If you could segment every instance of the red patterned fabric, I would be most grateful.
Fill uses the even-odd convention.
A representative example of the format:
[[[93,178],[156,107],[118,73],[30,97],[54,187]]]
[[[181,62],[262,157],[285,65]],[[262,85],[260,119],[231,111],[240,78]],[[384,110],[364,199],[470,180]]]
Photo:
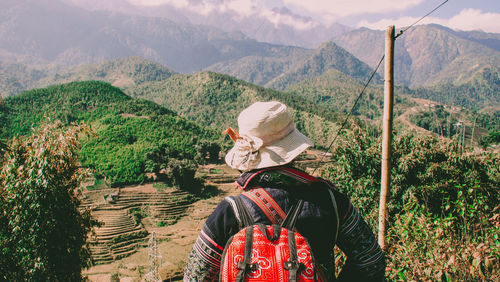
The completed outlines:
[[[288,239],[288,230],[285,228],[281,228],[280,237],[272,243],[267,237],[272,238],[273,226],[266,226],[268,234],[266,238],[257,224],[248,228],[253,228],[253,244],[251,256],[251,263],[257,263],[258,266],[256,270],[248,272],[244,281],[289,281],[288,270],[284,269],[283,263],[289,261],[290,257]],[[232,237],[224,253],[220,277],[222,281],[235,281],[238,272],[237,265],[238,261],[243,261],[245,245],[246,227]],[[303,265],[297,274],[297,281],[324,281],[323,276],[316,273],[317,269],[315,267],[309,246],[305,238],[295,231],[295,239],[297,250],[298,261]]]

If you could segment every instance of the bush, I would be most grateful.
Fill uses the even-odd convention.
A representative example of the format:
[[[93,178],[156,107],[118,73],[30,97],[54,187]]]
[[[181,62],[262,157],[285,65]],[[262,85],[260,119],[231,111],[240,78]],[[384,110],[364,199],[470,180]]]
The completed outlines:
[[[389,279],[418,280],[455,279],[462,280],[499,279],[498,269],[492,268],[498,261],[498,255],[500,228],[498,209],[500,180],[498,154],[476,156],[469,152],[461,153],[457,140],[447,141],[430,136],[418,135],[413,132],[404,132],[394,135],[393,146],[390,199],[388,203],[389,217],[388,236],[388,264],[391,269],[388,273]],[[377,224],[381,166],[380,141],[367,135],[360,129],[345,134],[333,149],[332,161],[321,174],[336,183],[338,189],[348,195],[375,231]]]
[[[33,136],[14,138],[10,141],[0,171],[0,281],[82,281],[81,268],[90,265],[90,255],[86,244],[87,234],[94,223],[88,212],[80,213],[79,187],[87,172],[82,168],[78,160],[79,136],[88,129],[84,126],[75,126],[66,130],[59,121],[52,124],[43,123]]]
[[[196,165],[192,162],[187,160],[182,160],[170,159],[167,165],[166,170],[167,177],[171,184],[180,188],[180,189],[195,193],[199,192],[201,190],[202,186],[201,180],[195,178],[196,169],[197,169]]]

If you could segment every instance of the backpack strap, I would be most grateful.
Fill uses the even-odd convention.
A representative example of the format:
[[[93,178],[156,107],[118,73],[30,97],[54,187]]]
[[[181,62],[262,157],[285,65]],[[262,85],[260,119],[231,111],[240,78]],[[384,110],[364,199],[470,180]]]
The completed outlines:
[[[297,169],[289,167],[283,166],[276,167],[271,167],[252,171],[248,172],[244,172],[235,182],[238,187],[244,190],[247,189],[252,179],[261,174],[268,171],[278,171],[283,174],[290,176],[301,182],[306,183],[319,181],[323,181],[323,180],[310,175]],[[265,178],[265,174],[263,177]]]
[[[274,167],[243,173],[241,177],[236,182],[238,187],[244,190],[242,194],[244,195],[257,205],[263,212],[270,221],[274,224],[281,224],[286,215],[286,214],[271,196],[262,188],[248,189],[248,185],[252,179],[253,179],[257,176],[269,171],[277,171],[280,173],[290,176],[303,183],[320,182],[327,184],[329,193],[331,198],[336,222],[336,226],[334,238],[334,244],[337,240],[340,226],[338,211],[336,200],[332,190],[335,187],[330,181],[315,177],[296,169],[289,167],[284,166],[280,167]]]
[[[243,191],[242,194],[244,195],[259,207],[259,208],[271,222],[273,224],[281,224],[283,220],[286,216],[286,213],[282,209],[272,197],[265,189],[258,187],[260,188],[256,188],[249,190]]]
[[[241,221],[242,227],[246,227],[254,225],[254,221],[243,201],[239,196],[234,196],[234,201],[237,209],[236,213],[237,212]]]
[[[294,227],[303,205],[303,200],[299,200],[291,209],[288,213],[282,224],[282,227],[287,229],[288,237],[288,244],[289,248],[290,260],[283,262],[284,269],[288,270],[289,277],[287,281],[297,281],[297,273],[302,265],[298,260],[297,249],[296,245]]]
[[[281,227],[283,227],[292,231],[295,227],[296,222],[299,214],[302,209],[303,205],[303,200],[301,199],[292,207],[286,216],[281,225]]]
[[[336,244],[338,236],[339,230],[339,226],[340,224],[339,219],[338,210],[335,197],[331,188],[329,188],[328,191],[330,195],[332,201],[332,205],[333,205],[336,222],[336,229],[334,239],[334,244]]]
[[[235,206],[236,208],[235,212],[241,221],[240,226],[245,227],[245,244],[244,249],[243,260],[238,262],[236,267],[238,271],[235,281],[243,282],[247,273],[253,271],[257,269],[258,265],[257,263],[251,263],[251,257],[253,245],[253,231],[254,221],[242,199],[238,195],[231,199],[234,200],[233,210]]]
[[[288,281],[297,281],[297,273],[303,264],[298,261],[297,249],[295,239],[295,235],[294,231],[290,230],[287,230],[288,234],[288,243],[289,247],[290,259],[289,261],[284,261],[283,264],[284,269],[288,270],[288,272],[289,276]]]
[[[237,262],[237,266],[235,267],[239,270],[238,271],[235,281],[240,282],[244,282],[245,276],[248,272],[255,271],[258,267],[258,263],[251,263],[251,259],[253,240],[253,226],[247,226],[246,228],[245,241],[245,246],[244,250],[243,261],[241,261]]]

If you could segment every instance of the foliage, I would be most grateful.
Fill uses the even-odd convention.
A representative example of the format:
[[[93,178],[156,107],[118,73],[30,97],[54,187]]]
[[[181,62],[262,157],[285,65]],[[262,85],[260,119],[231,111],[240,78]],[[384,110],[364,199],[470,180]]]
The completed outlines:
[[[134,207],[128,210],[129,215],[130,214],[134,221],[136,225],[137,225],[141,224],[142,220],[143,219],[147,217],[148,217],[149,213],[148,209],[147,209],[144,207]]]
[[[477,125],[486,129],[490,131],[495,130],[500,131],[500,110],[498,110],[491,113],[477,113],[476,115],[476,119]]]
[[[434,132],[443,136],[452,137],[457,133],[457,129],[455,125],[458,121],[456,117],[446,111],[442,105],[435,105],[434,109],[430,109],[427,111],[423,111],[416,114],[410,116],[410,121],[416,125],[430,131]]]
[[[197,193],[202,189],[203,185],[202,180],[195,178],[196,169],[197,169],[196,165],[192,161],[186,160],[181,160],[171,159],[167,165],[166,172],[167,177],[170,181],[170,184],[179,187],[179,188],[190,192]]]
[[[480,206],[485,203],[484,194],[477,199],[473,198],[477,195],[473,189],[464,192],[459,188],[457,199],[451,204],[459,208],[461,216],[457,217],[450,213],[438,215],[429,212],[425,205],[418,204],[417,198],[413,194],[405,204],[403,211],[394,217],[394,225],[388,229],[388,236],[391,243],[388,250],[390,271],[388,275],[390,280],[423,280],[460,281],[497,281],[500,277],[500,272],[494,266],[499,261],[498,251],[500,247],[498,213],[496,213],[496,223],[490,218],[491,212],[486,213]],[[454,227],[457,223],[461,225],[462,233],[457,231]],[[449,206],[445,205],[444,210]]]
[[[32,137],[16,137],[9,141],[9,145],[0,172],[0,280],[9,281],[81,281],[81,269],[89,264],[89,254],[86,244],[87,234],[94,223],[91,219],[89,213],[79,213],[79,186],[87,172],[82,168],[78,159],[79,137],[88,130],[86,126],[74,126],[66,130],[60,122],[50,124],[42,123]]]
[[[1,137],[3,135],[4,131],[4,127],[0,127],[0,163],[1,163],[5,152],[7,148],[7,143],[5,139]],[[2,99],[0,97],[0,112],[3,111]],[[0,121],[1,123],[1,119]]]
[[[339,123],[346,115],[333,110],[331,105],[320,104],[305,95],[292,95],[254,85],[229,76],[210,72],[202,72],[192,75],[174,75],[165,81],[146,83],[140,85],[129,90],[134,96],[150,100],[162,105],[167,106],[181,115],[188,118],[201,125],[213,128],[221,132],[229,126],[236,128],[237,117],[240,112],[254,102],[276,100],[285,103],[296,116],[300,116],[300,120],[304,126],[300,127],[297,123],[298,128],[320,146],[326,146],[333,135],[336,128],[335,123]],[[224,151],[232,145],[227,137],[225,142],[218,142]]]
[[[498,154],[489,154],[479,158],[469,153],[462,154],[456,140],[444,141],[431,136],[419,135],[413,132],[403,132],[394,137],[393,146],[390,199],[388,205],[390,221],[395,223],[389,225],[389,264],[391,271],[387,274],[391,279],[416,280],[433,280],[451,276],[460,280],[481,279],[481,274],[489,279],[498,278],[498,271],[490,268],[499,258],[493,255],[500,245],[493,238],[500,235],[499,225],[488,221],[489,218],[498,218],[498,212],[495,208],[499,200],[500,175],[498,163]],[[374,229],[376,224],[381,172],[380,141],[368,136],[364,131],[356,130],[344,134],[342,141],[338,142],[333,151],[332,163],[322,172],[324,176],[334,181],[339,189],[349,195],[353,203]],[[448,263],[454,253],[455,265]],[[474,260],[479,256],[481,261]]]
[[[215,163],[219,161],[219,154],[221,150],[221,146],[217,143],[216,142],[212,142],[202,141],[195,147],[196,151],[196,156],[195,160],[200,164],[213,163]]]
[[[139,183],[145,181],[145,172],[151,172],[158,173],[161,169],[165,168],[170,158],[183,159],[194,159],[196,155],[195,148],[199,142],[214,142],[214,133],[178,116],[172,111],[148,101],[132,99],[116,88],[106,83],[94,81],[76,82],[28,91],[22,94],[5,99],[4,107],[0,109],[0,119],[5,125],[6,131],[4,136],[11,137],[20,134],[29,134],[33,125],[37,125],[44,119],[44,115],[60,119],[66,124],[75,121],[86,121],[95,129],[96,137],[82,140],[81,159],[84,166],[92,168],[95,172],[98,179],[104,178],[113,185],[122,185],[132,183]]]
[[[119,282],[120,280],[120,274],[115,272],[116,273],[113,273],[110,277],[110,281],[113,282]]]
[[[489,135],[482,137],[479,143],[481,147],[486,148],[490,145],[495,144],[499,144],[500,142],[500,131],[491,131],[490,130]]]
[[[487,67],[477,72],[470,80],[460,84],[446,83],[442,83],[431,86],[418,88],[413,92],[415,97],[425,98],[450,105],[461,106],[466,108],[475,109],[475,110],[490,106],[500,106],[500,101],[497,94],[500,92],[500,75],[497,69],[488,67]]]

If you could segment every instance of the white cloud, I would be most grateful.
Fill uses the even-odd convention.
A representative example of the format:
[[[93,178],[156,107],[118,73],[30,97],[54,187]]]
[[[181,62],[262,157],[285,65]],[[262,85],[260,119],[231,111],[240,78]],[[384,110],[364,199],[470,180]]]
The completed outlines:
[[[150,6],[169,5],[173,6],[177,8],[183,8],[189,6],[189,4],[188,0],[127,0],[131,3],[135,5],[146,6]]]
[[[288,14],[281,14],[265,7],[262,1],[250,0],[225,0],[219,1],[215,0],[202,0],[195,2],[187,0],[127,0],[131,3],[135,5],[150,6],[169,5],[179,9],[185,9],[198,14],[206,16],[213,12],[226,13],[231,13],[234,19],[236,20],[247,17],[263,17],[268,20],[276,26],[283,25],[292,27],[301,30],[307,30],[319,25],[319,22],[298,17]]]
[[[128,0],[131,4],[142,6],[154,6],[167,5],[172,6],[176,8],[189,10],[189,11],[204,15],[206,15],[214,11],[223,12],[236,12],[239,16],[244,15],[248,16],[257,13],[259,7],[251,0],[233,0],[219,1],[203,0],[194,2],[187,0]]]
[[[475,30],[479,29],[488,32],[500,33],[500,13],[484,13],[480,10],[472,9],[464,9],[457,15],[451,18],[448,22],[448,26],[452,28],[464,30]]]
[[[375,1],[371,0],[283,0],[283,3],[294,6],[298,8],[302,8],[308,11],[316,14],[328,20],[331,20],[336,18],[369,13],[384,13],[398,11],[402,11],[415,6],[423,2],[425,0],[379,0]]]
[[[428,24],[433,23],[442,25],[453,29],[466,30],[481,30],[487,32],[500,33],[500,13],[485,13],[480,10],[472,9],[464,9],[458,14],[449,19],[430,17],[426,18],[419,22],[419,24]],[[410,25],[417,21],[420,18],[406,17],[402,17],[397,19],[384,19],[374,22],[361,21],[358,25],[358,27],[367,27],[367,28],[383,30],[389,26],[394,25],[398,28],[402,28]]]
[[[260,16],[265,18],[272,23],[277,27],[281,25],[290,26],[296,29],[301,30],[308,30],[313,28],[319,25],[320,23],[315,21],[297,17],[292,15],[287,14],[283,14],[270,10],[265,9],[261,11]]]

